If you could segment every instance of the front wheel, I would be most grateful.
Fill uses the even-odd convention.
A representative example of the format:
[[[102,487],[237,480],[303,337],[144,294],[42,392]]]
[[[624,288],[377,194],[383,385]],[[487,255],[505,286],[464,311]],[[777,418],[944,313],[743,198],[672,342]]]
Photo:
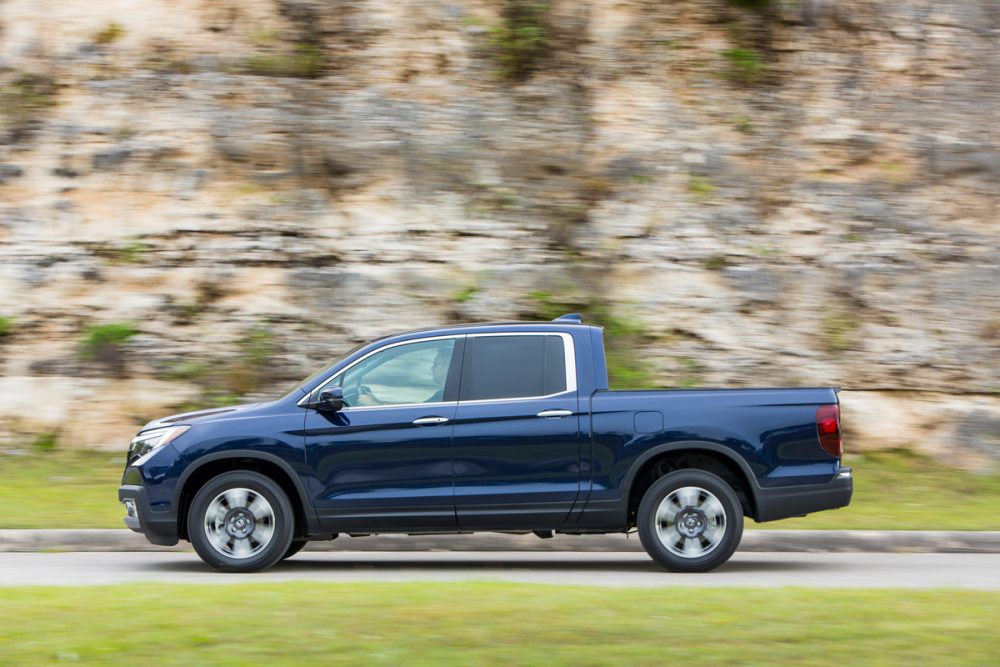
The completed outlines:
[[[279,562],[291,547],[294,529],[294,513],[287,495],[277,482],[261,474],[250,471],[231,471],[213,478],[198,491],[191,503],[188,514],[188,535],[194,549],[205,562],[216,569],[229,572],[252,572],[265,569]]]
[[[701,470],[684,469],[667,474],[653,483],[642,498],[637,517],[639,536],[646,551],[653,559],[668,570],[679,572],[707,572],[723,564],[732,556],[740,541],[743,529],[743,515],[740,503],[731,487],[718,476]]]

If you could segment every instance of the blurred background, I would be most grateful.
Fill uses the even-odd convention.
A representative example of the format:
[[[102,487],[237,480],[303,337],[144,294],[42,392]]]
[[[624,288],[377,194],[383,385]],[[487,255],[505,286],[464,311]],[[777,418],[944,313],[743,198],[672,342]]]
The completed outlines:
[[[469,321],[545,318],[576,311],[607,328],[613,387],[840,385],[848,450],[909,447],[968,470],[997,471],[1000,458],[1000,7],[995,0],[627,0],[596,2],[381,0],[0,0],[0,449],[103,448],[121,451],[140,425],[171,412],[273,396],[365,339],[406,329]]]

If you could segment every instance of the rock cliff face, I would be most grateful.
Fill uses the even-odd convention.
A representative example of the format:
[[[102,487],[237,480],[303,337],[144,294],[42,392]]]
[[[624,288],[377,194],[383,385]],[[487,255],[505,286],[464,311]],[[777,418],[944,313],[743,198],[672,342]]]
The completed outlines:
[[[1000,462],[1000,6],[993,0],[765,0],[470,2],[383,0],[105,0],[0,0],[0,428],[14,444],[42,435],[69,445],[119,447],[143,421],[178,407],[236,400],[303,376],[365,338],[402,329],[459,321],[539,317],[580,309],[614,335],[615,384],[679,386],[841,384],[850,448],[911,445],[978,469]]]

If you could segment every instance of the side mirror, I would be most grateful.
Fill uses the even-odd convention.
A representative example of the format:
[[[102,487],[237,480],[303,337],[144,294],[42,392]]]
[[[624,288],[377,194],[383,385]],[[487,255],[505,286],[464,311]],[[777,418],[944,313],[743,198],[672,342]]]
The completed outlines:
[[[343,389],[340,387],[333,387],[322,390],[315,405],[316,409],[321,412],[336,412],[341,410],[344,406]]]

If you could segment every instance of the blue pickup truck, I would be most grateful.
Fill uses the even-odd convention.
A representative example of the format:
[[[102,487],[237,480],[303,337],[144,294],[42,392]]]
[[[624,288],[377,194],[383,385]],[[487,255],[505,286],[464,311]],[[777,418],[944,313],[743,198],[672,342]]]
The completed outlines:
[[[204,562],[222,571],[264,570],[297,552],[309,541],[334,539],[338,534],[495,532],[585,534],[636,531],[653,560],[672,571],[709,571],[728,560],[741,540],[744,517],[764,522],[848,505],[852,492],[852,470],[841,466],[842,445],[838,397],[834,388],[614,391],[609,388],[601,327],[583,324],[579,315],[567,315],[550,322],[477,324],[407,332],[364,343],[274,401],[175,415],[148,423],[131,442],[119,494],[129,527],[161,546],[188,539]]]

